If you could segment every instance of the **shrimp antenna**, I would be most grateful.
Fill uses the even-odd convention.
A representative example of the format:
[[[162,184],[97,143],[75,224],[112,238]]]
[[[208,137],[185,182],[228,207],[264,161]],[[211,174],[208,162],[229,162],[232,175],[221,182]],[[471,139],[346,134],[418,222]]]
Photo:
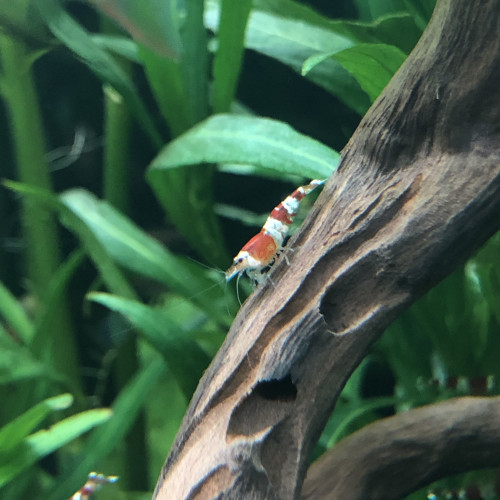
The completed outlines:
[[[236,281],[236,287],[237,299],[240,306],[241,308],[242,304],[241,299],[240,300],[239,286],[239,282],[242,275],[242,273],[238,273]]]
[[[225,274],[225,273],[222,269],[217,266],[213,265],[213,267],[210,266],[189,256],[185,256],[185,258],[197,264],[206,269],[211,271],[215,271],[221,274]]]

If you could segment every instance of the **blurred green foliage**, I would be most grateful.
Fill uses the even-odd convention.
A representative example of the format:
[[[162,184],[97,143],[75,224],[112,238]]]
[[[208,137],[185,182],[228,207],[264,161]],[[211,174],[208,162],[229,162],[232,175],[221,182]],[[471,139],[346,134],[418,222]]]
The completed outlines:
[[[65,499],[82,485],[91,469],[121,476],[119,484],[105,487],[98,498],[147,498],[197,382],[220,345],[239,305],[234,286],[226,286],[220,269],[229,266],[231,257],[256,230],[265,214],[303,178],[327,178],[336,168],[341,150],[364,113],[417,42],[432,13],[434,0],[345,0],[338,2],[275,0],[192,0],[142,0],[140,9],[134,0],[91,0],[81,3],[53,0],[0,1],[0,90],[7,119],[1,117],[2,179],[0,242],[0,399],[0,485],[2,498],[50,498]],[[500,240],[497,235],[473,258],[396,320],[349,381],[317,447],[316,455],[335,444],[340,438],[382,415],[464,393],[496,393],[500,280],[498,261]]]

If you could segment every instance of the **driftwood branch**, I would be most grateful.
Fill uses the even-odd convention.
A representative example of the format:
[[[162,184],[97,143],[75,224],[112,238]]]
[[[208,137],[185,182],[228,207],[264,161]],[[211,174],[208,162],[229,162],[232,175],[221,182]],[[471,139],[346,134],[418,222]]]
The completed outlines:
[[[500,397],[490,398],[460,398],[403,413],[371,424],[340,442],[335,448],[326,453],[309,468],[301,496],[302,500],[336,500],[340,499],[359,500],[373,499],[396,500],[403,498],[412,492],[441,478],[476,468],[489,468],[500,466]]]
[[[500,226],[500,0],[483,0],[480,5],[469,0],[441,0],[420,42],[365,117],[343,152],[342,166],[329,181],[299,234],[291,240],[290,266],[280,260],[272,271],[272,282],[260,287],[242,307],[221,349],[199,384],[157,485],[156,498],[169,499],[199,498],[298,499],[309,456],[344,384],[369,347],[396,316],[462,262]]]

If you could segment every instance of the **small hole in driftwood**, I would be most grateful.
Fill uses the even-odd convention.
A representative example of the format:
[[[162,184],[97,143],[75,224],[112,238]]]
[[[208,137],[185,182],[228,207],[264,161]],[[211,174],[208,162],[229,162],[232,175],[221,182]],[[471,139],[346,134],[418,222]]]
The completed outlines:
[[[297,389],[295,385],[292,381],[291,376],[289,375],[281,379],[274,379],[267,381],[260,382],[254,391],[263,398],[269,400],[277,400],[288,401],[295,400],[297,393]]]
[[[228,425],[227,434],[228,443],[231,439],[243,436],[249,437],[253,436],[259,440],[263,438],[259,435],[263,431],[268,432],[270,428],[275,426],[289,415],[292,410],[294,404],[297,396],[297,388],[293,382],[291,376],[288,375],[280,379],[274,379],[258,382],[248,394],[244,395],[242,401],[234,408]]]

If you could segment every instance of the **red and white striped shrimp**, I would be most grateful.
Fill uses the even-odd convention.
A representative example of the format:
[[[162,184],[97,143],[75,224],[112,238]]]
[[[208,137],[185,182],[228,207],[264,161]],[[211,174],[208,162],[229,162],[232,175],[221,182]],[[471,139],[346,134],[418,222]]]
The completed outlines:
[[[107,476],[95,472],[91,472],[88,476],[88,481],[68,500],[88,500],[93,493],[99,489],[102,485],[115,482],[118,480],[118,476]]]
[[[230,280],[235,276],[244,273],[257,281],[262,281],[262,276],[261,271],[268,266],[271,265],[277,254],[283,247],[283,243],[299,207],[301,200],[308,194],[317,187],[325,183],[325,180],[318,180],[314,179],[308,184],[297,188],[294,192],[273,209],[260,232],[247,242],[236,256],[231,267],[225,273],[226,281]]]

